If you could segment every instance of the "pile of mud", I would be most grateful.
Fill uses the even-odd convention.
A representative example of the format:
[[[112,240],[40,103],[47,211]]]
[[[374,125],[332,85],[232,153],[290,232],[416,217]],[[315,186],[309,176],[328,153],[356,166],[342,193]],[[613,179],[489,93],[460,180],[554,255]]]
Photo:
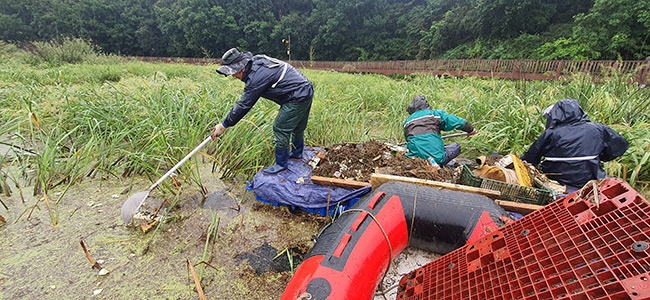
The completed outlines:
[[[426,160],[419,158],[409,158],[404,155],[404,152],[392,149],[389,145],[383,142],[373,140],[362,143],[342,143],[321,149],[317,154],[321,159],[317,166],[313,169],[312,175],[358,181],[366,182],[370,181],[371,174],[376,173],[448,182],[455,182],[453,170],[446,168],[438,170],[429,164]]]

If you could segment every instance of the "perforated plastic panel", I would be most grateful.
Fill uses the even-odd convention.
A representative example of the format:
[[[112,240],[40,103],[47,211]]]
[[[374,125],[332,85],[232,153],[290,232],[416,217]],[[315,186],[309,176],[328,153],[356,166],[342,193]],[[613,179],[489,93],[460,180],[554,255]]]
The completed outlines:
[[[619,179],[606,179],[597,186],[595,194],[592,188],[585,188],[553,203],[473,243],[456,250],[406,275],[401,279],[397,299],[605,299],[650,299],[650,204],[627,184]]]

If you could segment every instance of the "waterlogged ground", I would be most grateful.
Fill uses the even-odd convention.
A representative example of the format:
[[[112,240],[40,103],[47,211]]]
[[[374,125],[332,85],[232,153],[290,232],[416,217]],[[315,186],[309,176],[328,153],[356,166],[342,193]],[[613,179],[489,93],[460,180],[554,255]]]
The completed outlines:
[[[8,210],[0,206],[0,214],[8,221],[0,226],[0,299],[199,299],[188,264],[192,264],[197,274],[202,280],[202,287],[207,299],[278,299],[291,276],[291,267],[285,249],[291,249],[294,254],[302,254],[312,246],[314,237],[327,219],[303,213],[292,213],[284,208],[267,205],[255,200],[253,193],[245,190],[243,182],[220,182],[218,175],[210,172],[210,165],[205,165],[201,181],[209,191],[205,200],[197,190],[185,188],[179,198],[180,204],[165,216],[166,220],[145,234],[139,226],[126,227],[120,217],[120,208],[131,193],[146,190],[152,182],[144,180],[92,179],[73,186],[64,194],[58,205],[53,204],[61,193],[61,188],[50,193],[49,206],[58,211],[58,217],[51,217],[44,202],[33,197],[31,187],[23,187],[24,203],[18,190],[10,180],[12,196],[0,195]],[[154,189],[142,210],[152,212],[158,208],[165,197],[172,197]],[[109,274],[101,275],[100,270],[93,268],[83,251],[80,241],[84,242],[91,258],[99,263]],[[207,231],[211,224],[218,226],[217,237],[206,243]],[[147,224],[142,220],[138,220],[136,225]],[[299,256],[292,263],[298,264]]]
[[[0,199],[9,208],[0,207],[0,214],[8,222],[0,224],[0,299],[198,299],[198,292],[188,265],[192,265],[197,275],[201,278],[201,287],[207,299],[279,299],[292,275],[292,267],[297,267],[302,257],[313,245],[315,237],[330,219],[301,212],[291,212],[285,208],[264,204],[254,199],[254,192],[246,191],[244,182],[232,181],[224,182],[206,165],[200,165],[202,182],[208,190],[207,197],[203,197],[197,188],[184,187],[177,205],[164,216],[165,220],[144,234],[141,227],[149,222],[139,218],[134,226],[125,226],[120,217],[120,209],[125,200],[133,193],[146,190],[152,182],[142,179],[90,178],[70,188],[63,196],[58,204],[53,204],[61,194],[62,188],[52,191],[49,196],[50,207],[59,212],[51,217],[44,202],[33,196],[31,186],[17,188],[11,180],[7,180],[12,192],[10,196],[0,195]],[[397,283],[402,276],[436,258],[436,254],[408,248],[393,261],[380,287],[375,299],[395,299]],[[175,198],[156,189],[147,199],[141,211],[146,213],[156,211],[166,199],[173,202]],[[81,240],[87,248],[88,253],[104,270],[94,269],[82,249]],[[206,244],[210,224],[218,228],[216,239],[212,236]],[[292,255],[292,262],[288,259],[287,248]]]

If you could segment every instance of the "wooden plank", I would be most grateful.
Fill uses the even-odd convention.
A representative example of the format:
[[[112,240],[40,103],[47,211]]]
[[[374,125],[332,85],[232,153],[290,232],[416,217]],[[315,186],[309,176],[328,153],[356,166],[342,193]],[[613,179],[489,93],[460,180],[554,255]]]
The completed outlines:
[[[314,184],[334,186],[338,187],[347,188],[354,188],[356,189],[365,187],[370,185],[370,183],[351,180],[340,179],[336,178],[317,176],[311,176],[311,180]]]
[[[443,182],[407,177],[373,173],[371,177],[370,183],[373,189],[388,181],[396,181],[416,184],[464,192],[480,194],[488,197],[492,199],[496,199],[501,195],[500,191],[462,185]]]
[[[509,201],[500,200],[496,200],[494,201],[498,204],[503,208],[508,211],[517,212],[525,215],[532,212],[537,210],[543,207],[543,206],[531,204],[521,203]]]

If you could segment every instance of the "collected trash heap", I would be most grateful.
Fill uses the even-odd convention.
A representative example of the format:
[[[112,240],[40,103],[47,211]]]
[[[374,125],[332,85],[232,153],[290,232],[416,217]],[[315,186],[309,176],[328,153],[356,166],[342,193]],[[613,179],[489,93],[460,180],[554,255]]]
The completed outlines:
[[[248,185],[249,189],[254,191],[258,201],[324,215],[342,211],[353,204],[360,197],[372,190],[371,177],[378,174],[392,175],[407,178],[415,178],[497,191],[501,193],[499,199],[509,201],[539,205],[545,205],[561,197],[566,191],[565,187],[547,178],[533,166],[521,161],[515,154],[482,156],[473,161],[457,159],[444,168],[438,169],[430,165],[425,159],[404,157],[406,149],[392,144],[375,141],[357,144],[343,143],[327,148],[306,148],[302,160],[290,160],[288,171],[272,176],[259,172]]]

